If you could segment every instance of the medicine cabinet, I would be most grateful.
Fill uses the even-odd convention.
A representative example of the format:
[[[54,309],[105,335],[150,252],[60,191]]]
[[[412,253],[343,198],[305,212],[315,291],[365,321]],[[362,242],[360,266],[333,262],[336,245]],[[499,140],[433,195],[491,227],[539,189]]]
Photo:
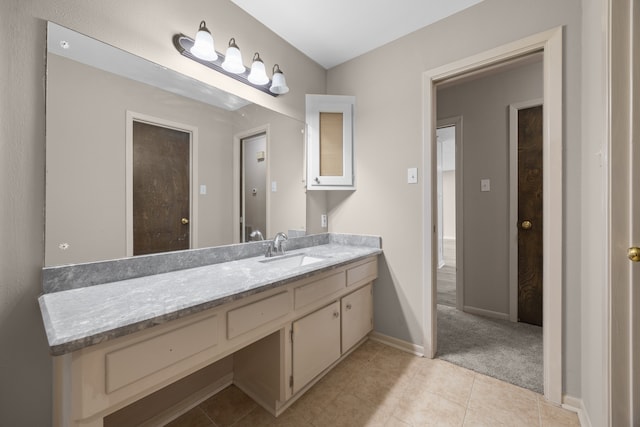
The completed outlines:
[[[307,149],[307,189],[314,190],[355,190],[354,149],[354,115],[355,97],[351,96],[325,95],[306,95]]]

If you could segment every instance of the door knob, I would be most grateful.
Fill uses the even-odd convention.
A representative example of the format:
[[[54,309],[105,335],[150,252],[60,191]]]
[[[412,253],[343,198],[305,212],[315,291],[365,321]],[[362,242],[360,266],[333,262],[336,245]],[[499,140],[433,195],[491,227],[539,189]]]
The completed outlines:
[[[182,218],[181,221],[182,224],[185,225],[189,223],[189,219],[186,218]]]
[[[630,247],[628,250],[628,257],[631,261],[636,262],[640,262],[640,248],[636,247]]]
[[[532,225],[531,221],[527,220],[526,220],[521,223],[521,228],[525,230],[531,229]]]

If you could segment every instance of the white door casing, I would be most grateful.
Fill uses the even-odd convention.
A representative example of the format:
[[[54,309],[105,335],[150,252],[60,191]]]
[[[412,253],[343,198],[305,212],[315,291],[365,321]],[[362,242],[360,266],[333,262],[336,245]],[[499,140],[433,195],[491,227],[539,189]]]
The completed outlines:
[[[437,223],[437,204],[434,199],[436,178],[435,173],[436,88],[435,84],[487,67],[494,66],[530,53],[543,51],[543,79],[544,93],[543,134],[543,219],[545,226],[543,237],[543,286],[545,290],[543,297],[543,317],[546,323],[543,327],[544,393],[548,400],[558,404],[562,404],[563,376],[562,358],[563,258],[563,155],[563,104],[562,100],[563,86],[563,28],[558,27],[425,72],[423,76],[424,112],[423,170],[432,172],[425,174],[423,204],[423,257],[425,261],[423,265],[423,344],[426,356],[435,357],[437,345],[436,274],[436,240],[434,236]]]

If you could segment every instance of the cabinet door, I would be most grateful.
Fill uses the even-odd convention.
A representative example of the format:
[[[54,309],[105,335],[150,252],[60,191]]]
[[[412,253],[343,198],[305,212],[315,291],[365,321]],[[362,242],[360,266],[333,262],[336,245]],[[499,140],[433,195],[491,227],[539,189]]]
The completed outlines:
[[[292,349],[293,375],[293,393],[297,392],[316,376],[338,359],[341,355],[340,348],[340,305],[337,301],[332,304],[314,312],[298,320],[293,323]]]
[[[342,318],[342,353],[347,351],[365,336],[373,329],[372,290],[372,285],[370,284],[342,298],[341,302]]]
[[[331,189],[354,189],[354,164],[353,121],[355,97],[351,96],[321,95],[306,95],[306,120],[308,127],[308,167],[307,188],[324,190]]]

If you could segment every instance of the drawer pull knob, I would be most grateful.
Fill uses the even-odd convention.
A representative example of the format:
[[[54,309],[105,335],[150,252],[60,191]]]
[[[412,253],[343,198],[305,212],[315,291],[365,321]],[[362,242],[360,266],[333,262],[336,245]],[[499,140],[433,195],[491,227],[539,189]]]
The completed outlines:
[[[340,315],[341,314],[337,311],[336,310],[333,314],[334,319],[335,318],[338,318]]]
[[[349,302],[346,306],[346,309],[349,310],[352,308],[351,302],[350,304]]]

